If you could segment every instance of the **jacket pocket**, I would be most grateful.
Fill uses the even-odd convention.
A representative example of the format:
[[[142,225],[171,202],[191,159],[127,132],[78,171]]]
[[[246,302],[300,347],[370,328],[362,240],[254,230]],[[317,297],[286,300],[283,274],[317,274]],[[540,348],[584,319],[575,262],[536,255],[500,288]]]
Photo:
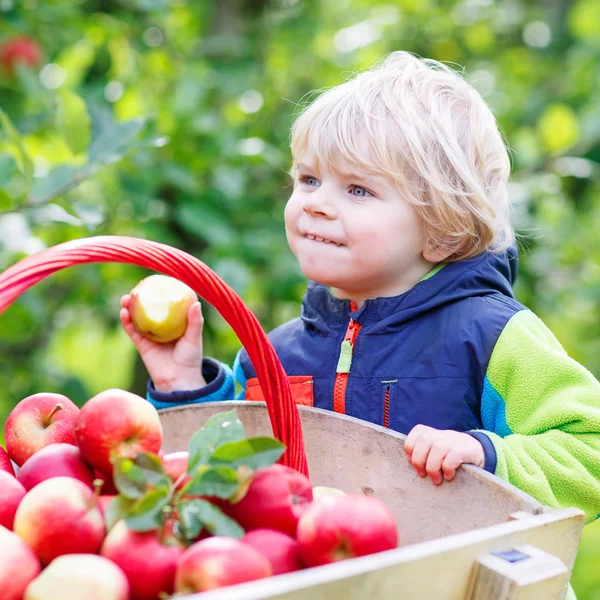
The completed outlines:
[[[385,418],[385,403],[386,385],[389,385],[389,399],[388,422],[389,428],[407,435],[415,425],[422,424],[438,429],[449,429],[457,431],[467,431],[481,428],[478,399],[470,378],[464,377],[434,377],[428,378],[404,377],[394,381],[379,380],[384,390],[380,389],[382,424]]]
[[[292,394],[292,397],[296,403],[300,405],[314,407],[314,391],[313,378],[310,376],[288,376]],[[258,379],[257,377],[248,379],[244,399],[250,401],[265,401]]]

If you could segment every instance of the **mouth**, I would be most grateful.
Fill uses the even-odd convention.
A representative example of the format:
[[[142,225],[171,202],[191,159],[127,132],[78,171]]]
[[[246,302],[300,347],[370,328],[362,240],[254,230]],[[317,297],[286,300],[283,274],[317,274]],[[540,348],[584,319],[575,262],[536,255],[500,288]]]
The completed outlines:
[[[334,241],[314,235],[310,234],[305,234],[302,236],[306,239],[313,241],[321,242],[327,244],[332,244],[336,246],[337,247],[342,247],[345,245]]]

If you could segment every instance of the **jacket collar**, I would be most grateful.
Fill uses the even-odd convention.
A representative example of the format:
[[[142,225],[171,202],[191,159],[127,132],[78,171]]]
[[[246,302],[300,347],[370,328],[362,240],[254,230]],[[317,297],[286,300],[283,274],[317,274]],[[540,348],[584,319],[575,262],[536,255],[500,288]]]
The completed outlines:
[[[363,306],[357,311],[351,311],[350,301],[334,298],[327,286],[313,281],[309,282],[302,306],[301,317],[305,323],[319,330],[324,331],[342,324],[346,326],[351,318],[368,328],[371,333],[382,332],[391,325],[395,327],[419,316],[423,313],[464,298],[487,295],[497,293],[513,298],[512,285],[516,279],[517,265],[517,249],[511,246],[508,251],[497,254],[486,252],[471,259],[450,263],[434,275],[419,282],[412,288],[399,296],[377,298],[366,300]]]

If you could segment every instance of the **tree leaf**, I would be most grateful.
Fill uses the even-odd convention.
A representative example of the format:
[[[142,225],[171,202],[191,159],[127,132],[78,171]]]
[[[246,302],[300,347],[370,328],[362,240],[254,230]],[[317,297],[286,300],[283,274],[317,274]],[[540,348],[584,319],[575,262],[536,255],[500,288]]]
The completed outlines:
[[[194,198],[194,200],[184,201],[177,206],[174,213],[175,220],[183,229],[192,234],[199,236],[214,246],[225,247],[235,244],[236,234],[231,222],[222,206],[219,208],[212,206],[205,201]]]
[[[209,467],[204,465],[199,467],[192,480],[187,483],[181,491],[181,495],[192,495],[213,496],[225,499],[230,498],[237,490],[239,486],[239,482],[236,470],[228,466]]]
[[[226,515],[215,505],[205,500],[199,499],[194,499],[180,504],[178,511],[187,538],[191,541],[198,537],[203,528],[207,529],[212,535],[239,538],[243,537],[245,533],[243,529],[237,522]]]
[[[199,465],[206,464],[214,450],[223,444],[234,441],[241,440],[245,437],[245,430],[243,425],[237,416],[236,410],[224,412],[211,416],[199,430],[194,433],[189,443],[189,452],[188,473],[193,475],[195,470]]]
[[[113,459],[114,470],[113,471],[113,477],[115,485],[121,494],[131,499],[141,499],[149,490],[164,489],[169,490],[171,482],[166,474],[159,458],[155,455],[148,453],[138,453],[134,459],[119,457]]]
[[[229,443],[222,445],[213,452],[210,458],[210,465],[227,464],[234,468],[243,465],[256,469],[269,466],[275,463],[285,450],[285,446],[276,439],[269,437],[255,437]]]
[[[119,122],[105,123],[98,136],[93,140],[88,152],[88,159],[89,163],[108,163],[115,162],[121,158],[127,151],[131,143],[139,133],[146,120],[140,117],[129,121]]]
[[[153,453],[141,452],[136,454],[133,460],[136,465],[145,470],[166,477],[166,473],[164,469],[164,466],[159,456]]]
[[[153,488],[169,488],[171,484],[171,480],[166,473],[161,459],[155,454],[151,453],[137,453],[133,460],[134,464],[142,470],[146,481],[148,485]]]
[[[107,529],[110,530],[117,522],[125,517],[134,504],[135,501],[118,494],[109,504],[106,508],[104,516]]]
[[[29,182],[33,177],[33,163],[26,151],[20,135],[18,131],[13,124],[6,113],[0,109],[0,124],[5,134],[18,151],[21,162],[20,168],[21,168],[27,179]]]
[[[115,486],[121,494],[127,498],[134,499],[138,499],[143,497],[146,491],[147,487],[143,472],[131,459],[120,457],[113,460],[113,478]]]
[[[35,204],[48,202],[55,197],[63,194],[74,182],[75,171],[71,165],[64,164],[55,168],[46,176],[35,179],[33,187],[30,194],[30,201]]]
[[[14,201],[12,197],[4,190],[0,187],[0,212],[7,211],[11,209],[14,205]]]
[[[5,185],[11,180],[17,169],[16,166],[15,161],[12,155],[3,152],[0,156],[0,184]]]
[[[61,89],[58,94],[58,105],[57,116],[58,126],[73,154],[79,154],[85,151],[89,145],[91,130],[91,121],[85,103],[81,97],[74,93],[65,89]]]
[[[150,492],[138,501],[129,511],[125,519],[127,524],[132,530],[144,532],[152,530],[162,526],[165,517],[165,513],[163,509],[167,506],[170,500],[170,493],[169,489],[161,488]]]

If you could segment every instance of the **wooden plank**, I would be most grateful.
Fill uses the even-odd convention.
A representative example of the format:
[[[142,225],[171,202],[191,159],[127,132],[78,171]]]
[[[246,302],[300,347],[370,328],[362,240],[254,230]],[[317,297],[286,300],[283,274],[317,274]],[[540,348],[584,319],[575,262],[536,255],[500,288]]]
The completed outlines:
[[[346,600],[397,600],[401,598],[436,600],[463,600],[468,597],[471,574],[478,559],[492,552],[508,550],[523,544],[528,544],[555,556],[564,563],[570,577],[584,521],[584,513],[576,509],[565,509],[525,519],[518,519],[490,527],[421,543],[374,555],[344,561],[334,564],[204,593],[182,597],[181,600],[307,600],[329,600],[339,598]],[[534,596],[526,600],[549,600],[547,596]]]
[[[564,563],[558,558],[528,544],[517,546],[508,552],[485,555],[477,560],[466,598],[472,600],[565,600],[569,579],[569,571]]]

